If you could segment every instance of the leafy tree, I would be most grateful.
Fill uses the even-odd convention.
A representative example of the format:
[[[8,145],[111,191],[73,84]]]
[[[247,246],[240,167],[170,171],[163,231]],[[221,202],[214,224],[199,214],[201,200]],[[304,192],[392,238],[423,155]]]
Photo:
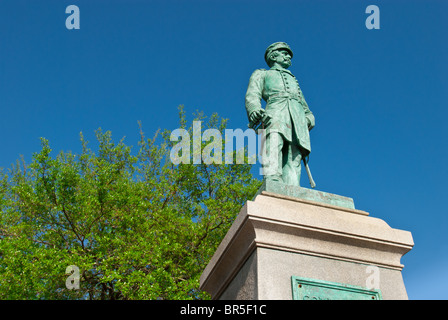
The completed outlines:
[[[122,140],[115,144],[110,133],[98,129],[95,134],[98,141],[98,152],[91,151],[81,132],[82,153],[61,152],[54,158],[48,140],[41,139],[42,149],[33,155],[30,165],[18,162],[8,173],[0,170],[0,299],[208,299],[208,295],[198,289],[200,275],[244,203],[254,195],[261,183],[250,174],[250,165],[185,164],[173,165],[169,156],[172,145],[169,131],[158,132],[153,138],[146,138],[142,131],[136,155]],[[80,270],[80,290],[67,290],[65,269],[70,265],[76,265]],[[209,119],[198,113],[195,119],[207,121],[206,128],[218,128],[222,133],[227,122],[214,113]],[[180,127],[188,127],[182,106],[180,110]],[[187,129],[192,133],[192,126]]]

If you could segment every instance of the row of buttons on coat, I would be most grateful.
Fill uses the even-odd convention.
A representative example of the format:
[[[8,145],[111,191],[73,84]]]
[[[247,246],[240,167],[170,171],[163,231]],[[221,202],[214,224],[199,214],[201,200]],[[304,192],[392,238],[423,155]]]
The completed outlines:
[[[290,89],[286,74],[286,72],[280,72],[282,76],[283,80],[287,90],[289,90]],[[300,93],[300,87],[298,82],[296,78],[291,74],[291,75],[294,79],[297,84],[297,86],[299,90]]]

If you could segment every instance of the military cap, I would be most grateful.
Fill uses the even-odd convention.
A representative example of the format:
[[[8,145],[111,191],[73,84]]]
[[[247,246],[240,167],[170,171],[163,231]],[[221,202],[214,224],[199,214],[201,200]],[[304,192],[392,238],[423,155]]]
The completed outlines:
[[[264,55],[266,63],[268,63],[268,59],[271,53],[277,50],[284,49],[288,51],[290,54],[292,59],[293,55],[293,53],[291,49],[287,43],[283,42],[276,42],[272,44],[266,49],[265,54],[266,55]]]

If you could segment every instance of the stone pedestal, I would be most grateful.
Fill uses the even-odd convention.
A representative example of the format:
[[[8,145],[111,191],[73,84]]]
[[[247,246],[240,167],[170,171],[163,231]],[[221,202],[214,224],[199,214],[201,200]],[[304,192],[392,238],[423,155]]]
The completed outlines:
[[[413,240],[410,232],[391,228],[385,221],[370,216],[367,212],[355,209],[352,199],[304,188],[290,187],[278,184],[264,184],[254,199],[246,203],[201,276],[201,289],[210,293],[213,299],[279,299],[284,300],[299,299],[304,296],[297,295],[298,288],[325,292],[321,296],[308,294],[307,298],[332,299],[345,296],[337,293],[348,290],[370,290],[377,292],[376,298],[389,299],[408,299],[401,273],[403,266],[400,262],[401,257],[413,248]],[[310,279],[310,286],[297,285],[296,279]],[[319,288],[321,283],[335,285],[343,291],[338,291],[332,287]]]

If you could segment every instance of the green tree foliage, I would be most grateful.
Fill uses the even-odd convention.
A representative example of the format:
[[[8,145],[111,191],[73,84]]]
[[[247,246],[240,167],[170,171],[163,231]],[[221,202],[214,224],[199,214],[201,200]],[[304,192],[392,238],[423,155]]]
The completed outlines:
[[[207,299],[208,295],[198,289],[200,275],[244,203],[253,196],[260,185],[260,181],[253,178],[248,165],[183,164],[172,165],[169,155],[172,144],[167,130],[147,139],[142,131],[136,154],[122,141],[114,143],[110,132],[104,132],[99,129],[96,133],[98,144],[97,152],[92,152],[81,133],[82,153],[61,152],[53,158],[49,142],[43,138],[41,151],[34,154],[30,165],[18,162],[8,173],[0,172],[0,299]],[[80,270],[80,290],[66,289],[66,267],[75,264]],[[206,122],[206,128],[217,128],[223,132],[227,122],[215,114],[208,118],[198,114],[195,118]],[[180,122],[182,127],[188,127],[184,111],[180,107]]]

